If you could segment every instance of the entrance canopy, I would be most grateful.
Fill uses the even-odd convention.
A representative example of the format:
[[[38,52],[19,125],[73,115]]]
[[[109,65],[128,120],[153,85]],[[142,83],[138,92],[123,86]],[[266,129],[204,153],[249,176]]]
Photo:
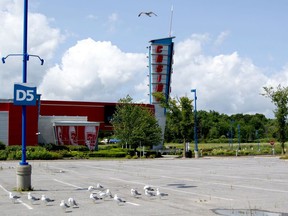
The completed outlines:
[[[78,121],[55,121],[53,123],[54,139],[56,144],[61,145],[87,145],[90,150],[94,150],[96,146],[100,126],[100,122]]]

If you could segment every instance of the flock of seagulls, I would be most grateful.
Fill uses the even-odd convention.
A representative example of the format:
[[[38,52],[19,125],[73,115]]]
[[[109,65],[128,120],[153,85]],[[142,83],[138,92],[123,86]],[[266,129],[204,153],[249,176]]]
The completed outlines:
[[[90,195],[89,194],[90,201],[91,199],[93,203],[100,203],[101,201],[108,200],[113,200],[119,205],[124,205],[126,202],[126,200],[116,194],[113,196],[109,188],[104,188],[101,184],[97,184],[94,188],[94,186],[89,186],[87,189]],[[33,205],[40,202],[47,206],[52,205],[55,201],[56,200],[50,198],[43,194],[41,197],[37,197],[31,194],[33,193],[29,192],[28,191],[27,198],[31,203]],[[157,197],[161,199],[164,197],[168,196],[168,194],[159,191],[159,188],[153,188],[152,186],[146,185],[143,187],[144,193],[147,197]],[[65,212],[67,212],[67,209],[72,208],[79,208],[78,204],[74,198],[71,197],[67,199],[67,203],[66,204],[65,200],[61,200],[59,207]],[[18,203],[23,202],[19,199],[22,197],[13,194],[12,192],[9,192],[9,199],[14,203]],[[142,193],[140,192],[135,188],[131,188],[130,192],[131,196],[138,199],[142,196]]]

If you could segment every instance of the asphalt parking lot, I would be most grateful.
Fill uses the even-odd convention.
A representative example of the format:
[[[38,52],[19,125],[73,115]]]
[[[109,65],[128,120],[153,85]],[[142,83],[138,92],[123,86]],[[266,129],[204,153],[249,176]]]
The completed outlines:
[[[27,192],[16,192],[16,171],[19,161],[0,161],[0,216],[9,215],[30,215],[91,215],[120,216],[124,215],[143,216],[188,216],[225,215],[220,212],[226,210],[236,213],[231,215],[250,215],[252,210],[260,210],[267,213],[262,215],[286,215],[288,211],[288,161],[282,160],[276,157],[229,157],[221,158],[178,159],[174,158],[126,160],[69,160],[47,161],[28,161],[32,166],[32,178],[33,196],[39,197],[43,194],[50,198],[55,200],[51,205],[47,206],[39,201],[32,204],[27,200]],[[119,205],[112,199],[108,198],[95,203],[89,197],[88,186],[97,186],[98,182],[113,193],[125,199],[126,203]],[[150,185],[169,195],[163,198],[145,196],[143,189],[144,185]],[[79,208],[69,208],[65,213],[59,206],[61,200],[66,200],[71,196],[79,203]],[[10,191],[21,197],[15,204],[9,199],[8,195]],[[143,194],[137,198],[130,196],[130,188],[135,188]],[[243,214],[244,210],[250,210],[250,214]]]

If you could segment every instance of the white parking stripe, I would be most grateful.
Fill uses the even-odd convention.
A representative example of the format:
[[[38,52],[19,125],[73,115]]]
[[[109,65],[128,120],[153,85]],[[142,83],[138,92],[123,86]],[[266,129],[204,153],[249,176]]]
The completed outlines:
[[[78,189],[83,189],[85,188],[81,187],[68,183],[57,179],[52,179],[55,181],[66,185],[74,187]]]
[[[34,208],[29,205],[25,203],[20,199],[17,200],[17,201],[30,210],[31,210],[33,209]],[[11,192],[9,191],[1,185],[0,184],[0,188],[2,188],[2,190],[3,190],[7,193],[9,194]]]
[[[222,197],[209,195],[204,194],[194,193],[192,192],[179,190],[168,188],[165,187],[165,190],[168,190],[180,193],[190,194],[193,195],[197,195],[199,196],[212,198],[224,200],[231,201],[233,201],[233,199],[229,198]],[[113,178],[111,177],[110,179],[131,183],[143,185],[145,185],[145,183],[132,181],[124,180],[125,179]],[[156,186],[160,188],[162,187]],[[153,186],[152,184],[151,186]]]

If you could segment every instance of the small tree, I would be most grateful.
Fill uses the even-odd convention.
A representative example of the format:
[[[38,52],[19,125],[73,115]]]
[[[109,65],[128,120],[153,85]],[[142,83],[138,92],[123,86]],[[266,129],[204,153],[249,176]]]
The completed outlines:
[[[184,147],[183,155],[185,158],[185,152],[186,142],[189,141],[192,136],[193,132],[193,113],[192,108],[193,110],[192,102],[194,102],[187,97],[182,97],[176,100],[177,99],[169,99],[167,102],[166,100],[163,94],[164,93],[158,93],[158,92],[153,94],[153,96],[157,98],[163,107],[167,108],[167,126],[171,132],[178,135],[182,138]]]
[[[161,129],[156,118],[151,110],[143,105],[138,105],[133,103],[133,100],[129,95],[124,98],[119,100],[119,104],[116,107],[116,111],[114,114],[111,122],[113,126],[115,134],[121,141],[128,144],[132,146],[135,152],[139,145],[153,147],[151,146],[157,145],[161,143]]]
[[[283,155],[285,152],[286,130],[287,130],[287,121],[286,123],[288,112],[288,87],[281,87],[281,85],[278,85],[277,89],[275,91],[273,87],[263,87],[265,92],[263,95],[271,99],[271,101],[275,104],[276,108],[274,112],[276,118],[278,135],[279,141],[281,143],[282,153]]]

